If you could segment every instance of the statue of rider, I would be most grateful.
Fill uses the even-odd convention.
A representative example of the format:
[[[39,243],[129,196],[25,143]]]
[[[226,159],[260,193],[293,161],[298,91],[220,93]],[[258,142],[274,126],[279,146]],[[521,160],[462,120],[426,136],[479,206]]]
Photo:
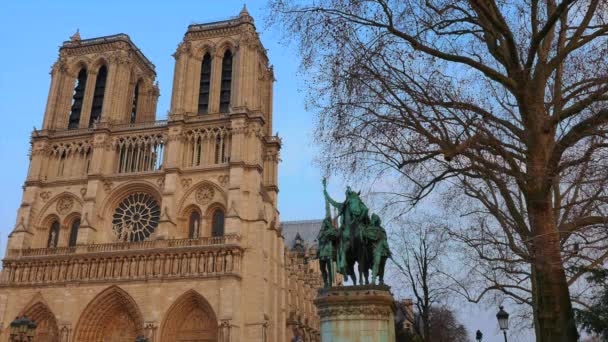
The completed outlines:
[[[335,259],[334,253],[336,242],[339,236],[338,230],[334,228],[331,217],[329,205],[328,201],[326,199],[326,216],[322,223],[322,226],[317,237],[318,244],[317,257],[319,260],[320,269],[322,274],[325,289],[333,285],[333,263]]]
[[[338,202],[332,199],[327,192],[326,180],[324,177],[323,181],[324,195],[327,202],[337,209],[341,219],[338,249],[337,256],[337,271],[342,274],[347,278],[349,275],[349,269],[353,266],[347,264],[347,254],[354,256],[353,260],[358,258],[352,254],[357,251],[353,251],[356,237],[360,235],[359,229],[364,225],[369,223],[368,209],[359,196],[359,193],[353,191],[348,186],[345,194],[346,198],[344,202]],[[357,280],[353,278],[353,281]]]
[[[391,255],[387,239],[387,235],[385,230],[381,225],[381,220],[379,216],[372,213],[370,225],[366,227],[363,233],[364,239],[371,242],[371,248],[373,257],[372,268],[372,284],[375,284],[376,277],[379,277],[379,284],[385,284],[383,279],[386,262]]]

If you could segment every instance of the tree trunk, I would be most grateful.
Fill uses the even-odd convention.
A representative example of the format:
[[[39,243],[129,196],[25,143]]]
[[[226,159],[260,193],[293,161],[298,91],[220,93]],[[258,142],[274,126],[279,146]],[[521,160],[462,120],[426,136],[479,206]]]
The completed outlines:
[[[536,342],[574,342],[578,339],[566,276],[560,252],[560,243],[559,234],[554,223],[553,212],[550,205],[547,203],[540,208],[530,207],[530,217],[534,234],[532,269],[532,293],[536,338]]]

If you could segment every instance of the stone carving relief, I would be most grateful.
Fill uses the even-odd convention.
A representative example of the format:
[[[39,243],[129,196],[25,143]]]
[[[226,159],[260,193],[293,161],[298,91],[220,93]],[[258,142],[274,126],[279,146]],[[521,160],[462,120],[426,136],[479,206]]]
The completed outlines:
[[[68,196],[64,196],[58,200],[56,208],[58,213],[63,215],[67,213],[72,209],[74,200],[70,197]]]
[[[229,175],[222,175],[218,176],[218,181],[221,185],[225,187],[228,184],[229,180]]]
[[[107,193],[110,192],[113,186],[113,182],[109,180],[105,180],[103,183],[103,187],[105,192]]]
[[[190,178],[184,178],[182,179],[181,180],[181,184],[184,189],[186,189],[190,187],[192,182],[192,179]]]
[[[196,190],[195,196],[196,202],[203,205],[209,203],[213,198],[215,194],[215,190],[209,185],[206,184],[201,186]]]
[[[40,196],[42,200],[46,202],[51,196],[51,192],[49,191],[44,191],[40,193]]]
[[[157,322],[146,322],[144,327],[145,337],[149,339],[151,341],[156,341],[156,331],[158,327],[159,326],[155,323]]]
[[[198,250],[191,253],[185,253],[178,250],[174,251],[166,249],[167,244],[163,241],[165,249],[161,252],[150,255],[140,251],[119,254],[100,254],[93,258],[86,256],[78,256],[70,259],[30,260],[10,261],[5,264],[5,283],[18,286],[22,285],[59,283],[107,280],[109,278],[120,279],[140,280],[152,278],[159,279],[181,277],[199,279],[206,276],[215,277],[220,274],[240,274],[242,261],[242,250],[236,247],[226,248],[218,248],[211,250]],[[108,248],[102,244],[100,248]]]

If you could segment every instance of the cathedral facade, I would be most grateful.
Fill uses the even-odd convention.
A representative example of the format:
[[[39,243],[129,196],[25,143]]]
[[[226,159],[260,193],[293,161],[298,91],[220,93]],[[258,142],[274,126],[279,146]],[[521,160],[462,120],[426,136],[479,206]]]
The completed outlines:
[[[50,91],[41,129],[32,132],[30,163],[15,226],[9,237],[0,278],[0,341],[9,341],[9,324],[15,317],[26,315],[38,323],[35,341],[64,342],[131,342],[143,334],[151,342],[197,341],[246,342],[285,342],[297,334],[307,341],[318,341],[319,319],[312,301],[320,284],[318,268],[303,249],[294,250],[286,244],[277,208],[278,185],[277,176],[281,140],[272,134],[273,70],[255,28],[253,19],[244,8],[239,16],[224,21],[190,25],[176,51],[171,107],[166,120],[156,120],[156,105],[159,94],[154,66],[125,34],[83,40],[78,33],[60,47],[58,60],[52,67]]]

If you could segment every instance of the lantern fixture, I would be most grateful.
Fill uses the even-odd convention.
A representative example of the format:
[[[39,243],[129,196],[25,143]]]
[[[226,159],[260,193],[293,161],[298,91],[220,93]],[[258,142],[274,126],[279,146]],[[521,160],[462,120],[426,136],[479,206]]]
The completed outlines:
[[[507,338],[508,322],[509,314],[505,311],[504,310],[503,306],[499,306],[499,311],[496,315],[498,322],[500,328],[503,332],[505,342],[507,342]]]

